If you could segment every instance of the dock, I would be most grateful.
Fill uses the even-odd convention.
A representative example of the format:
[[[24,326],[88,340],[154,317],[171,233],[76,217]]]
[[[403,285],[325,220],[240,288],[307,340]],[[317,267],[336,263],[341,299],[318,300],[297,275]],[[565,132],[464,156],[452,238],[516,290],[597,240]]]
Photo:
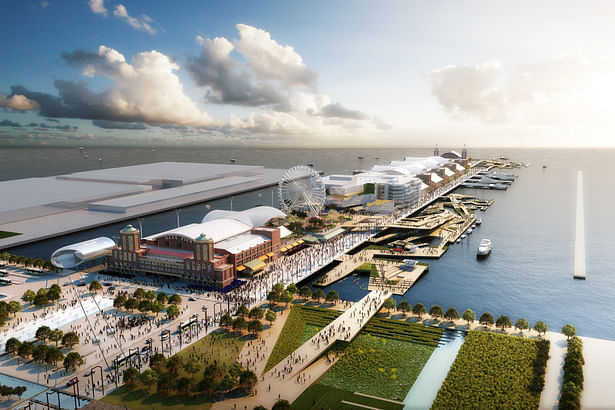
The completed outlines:
[[[579,170],[577,173],[577,192],[576,215],[575,249],[573,271],[573,277],[576,279],[586,279],[586,263],[585,246],[584,223],[584,209],[583,186],[583,171]]]
[[[428,272],[429,264],[417,264],[412,268],[406,268],[403,264],[399,264],[390,267],[384,272],[383,277],[370,277],[368,287],[368,291],[379,290],[388,291],[396,295],[404,295],[418,280],[427,270]]]

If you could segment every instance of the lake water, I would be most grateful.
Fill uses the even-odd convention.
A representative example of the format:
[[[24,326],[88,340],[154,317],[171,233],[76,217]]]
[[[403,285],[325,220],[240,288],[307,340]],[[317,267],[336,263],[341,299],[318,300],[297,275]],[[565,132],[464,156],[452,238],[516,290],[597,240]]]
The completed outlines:
[[[510,171],[520,176],[507,191],[457,190],[486,199],[495,199],[495,203],[486,212],[476,211],[484,223],[461,244],[452,246],[440,260],[431,261],[430,271],[403,297],[412,303],[421,302],[428,307],[437,303],[445,309],[454,305],[460,312],[470,307],[479,315],[488,310],[495,316],[506,314],[514,321],[523,316],[532,323],[543,319],[552,330],[559,330],[566,323],[573,323],[581,335],[615,340],[615,329],[611,315],[615,304],[613,293],[615,289],[615,252],[612,252],[615,215],[610,209],[615,198],[609,187],[615,173],[611,168],[615,160],[615,150],[558,150],[538,149],[528,150],[476,150],[468,152],[474,158],[488,158],[505,153],[511,160],[532,163],[529,168]],[[255,150],[188,148],[157,148],[153,155],[148,148],[101,148],[86,150],[90,158],[103,158],[104,167],[127,165],[156,161],[226,162],[234,155],[240,164],[262,165],[273,168],[285,168],[314,161],[316,169],[331,173],[350,172],[404,157],[431,155],[431,149]],[[75,149],[57,149],[12,148],[0,150],[0,180],[57,174],[98,167],[98,161],[87,164]],[[574,244],[576,173],[580,168],[584,172],[587,272],[587,280],[581,281],[572,279]],[[96,236],[117,236],[119,229],[128,222],[117,224],[13,249],[14,253],[47,258],[58,247]],[[143,231],[147,235],[177,226],[175,212],[166,212],[144,218]],[[271,205],[271,188],[232,198],[235,210],[261,204]],[[366,287],[367,278],[356,282],[349,280],[329,286],[346,299],[359,300],[365,293],[360,286]],[[198,222],[207,211],[202,204],[184,208],[180,212],[181,224]],[[495,246],[492,254],[484,260],[476,260],[476,250],[481,238],[490,238]],[[210,202],[211,209],[230,209],[230,200],[226,198]],[[357,159],[358,154],[365,155],[364,161]]]

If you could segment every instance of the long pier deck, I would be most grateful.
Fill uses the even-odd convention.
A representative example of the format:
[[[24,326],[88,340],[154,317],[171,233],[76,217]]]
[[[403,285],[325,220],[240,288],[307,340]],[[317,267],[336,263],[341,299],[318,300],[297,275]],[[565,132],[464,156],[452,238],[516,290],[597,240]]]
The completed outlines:
[[[576,279],[586,279],[586,263],[585,246],[584,223],[584,209],[583,186],[583,171],[579,170],[577,173],[577,192],[576,215],[575,249],[574,257],[573,276]]]

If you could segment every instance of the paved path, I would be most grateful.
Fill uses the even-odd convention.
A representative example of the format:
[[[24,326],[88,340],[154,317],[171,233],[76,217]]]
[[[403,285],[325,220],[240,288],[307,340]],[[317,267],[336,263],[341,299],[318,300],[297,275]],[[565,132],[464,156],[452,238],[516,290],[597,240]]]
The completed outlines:
[[[563,365],[567,347],[566,336],[560,333],[551,332],[547,332],[546,337],[551,342],[545,377],[545,387],[541,395],[539,408],[544,409],[557,409],[561,388],[563,373]]]

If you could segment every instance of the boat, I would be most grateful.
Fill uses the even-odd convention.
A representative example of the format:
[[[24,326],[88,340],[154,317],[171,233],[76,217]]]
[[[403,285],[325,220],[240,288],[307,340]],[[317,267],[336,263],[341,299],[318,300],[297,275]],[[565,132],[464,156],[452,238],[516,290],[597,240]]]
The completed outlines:
[[[482,239],[479,245],[477,252],[477,257],[485,257],[491,253],[492,249],[492,244],[490,240],[488,239]]]
[[[365,158],[363,155],[359,155],[357,158],[361,160]]]
[[[543,165],[542,168],[545,169],[547,168],[547,165]]]
[[[312,162],[308,162],[307,164],[309,167],[313,167],[314,165],[314,163]]]
[[[456,243],[461,243],[461,239],[457,239]]]
[[[476,221],[476,225],[478,225],[482,224],[482,221],[479,217]]]
[[[468,235],[472,233],[473,231],[472,227],[471,229],[470,227],[466,232]]]
[[[461,239],[464,239],[468,236],[466,234],[462,234],[461,237]]]
[[[476,228],[476,224],[473,224],[471,227],[472,230],[475,230]]]
[[[235,163],[236,161],[236,159],[234,155],[234,151],[232,154],[232,156],[230,160],[231,163]]]

